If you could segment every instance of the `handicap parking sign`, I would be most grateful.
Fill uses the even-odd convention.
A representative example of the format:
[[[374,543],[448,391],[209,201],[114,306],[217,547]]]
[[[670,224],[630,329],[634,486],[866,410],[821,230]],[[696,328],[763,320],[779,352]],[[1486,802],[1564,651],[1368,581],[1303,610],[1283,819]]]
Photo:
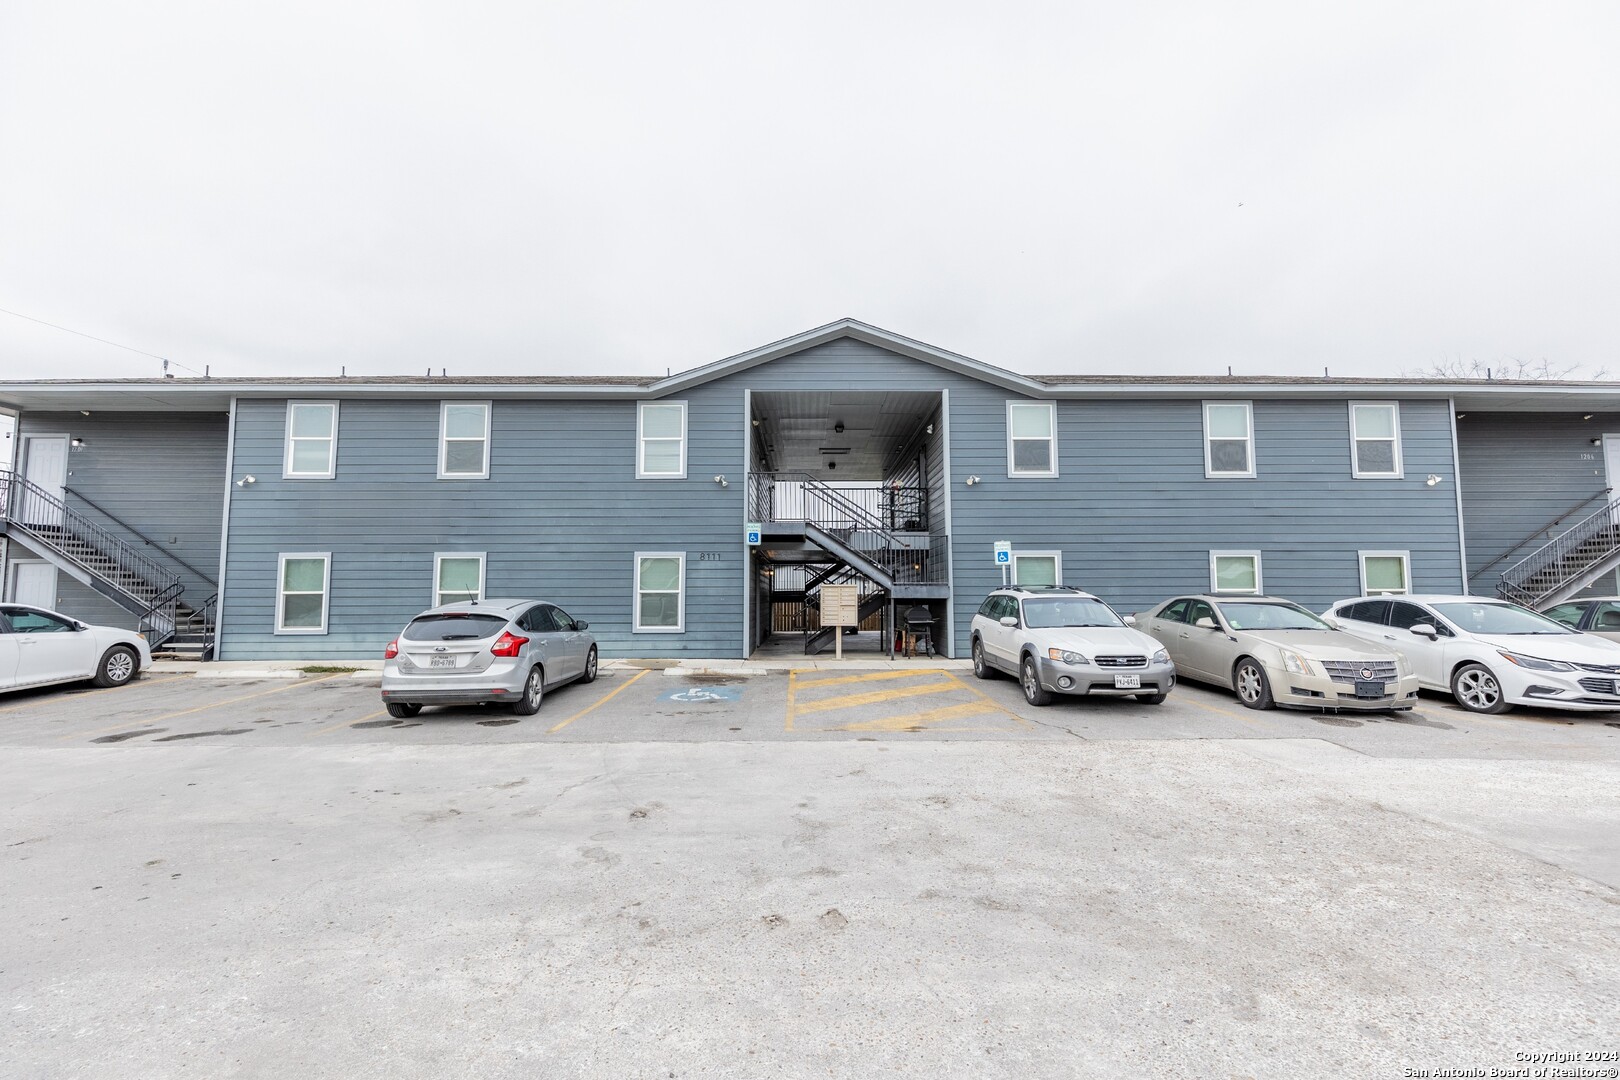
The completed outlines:
[[[758,523],[747,523],[745,530],[746,543],[751,546],[758,546],[761,542],[761,536],[762,526]]]
[[[994,563],[998,565],[1007,565],[1011,563],[1011,545],[1010,541],[998,541],[994,543]]]

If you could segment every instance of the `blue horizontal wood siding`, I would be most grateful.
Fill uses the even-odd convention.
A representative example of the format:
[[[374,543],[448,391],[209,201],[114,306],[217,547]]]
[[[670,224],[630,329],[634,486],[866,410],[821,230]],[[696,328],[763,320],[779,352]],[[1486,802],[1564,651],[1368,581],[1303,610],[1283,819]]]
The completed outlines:
[[[67,503],[130,544],[134,549],[177,572],[185,588],[183,599],[198,605],[214,590],[218,571],[222,512],[226,483],[227,416],[222,413],[100,413],[88,417],[75,413],[24,413],[19,420],[19,434],[68,434],[84,442],[68,454]],[[89,622],[135,629],[136,616],[64,573],[58,573],[58,603],[65,612]],[[89,499],[147,538],[142,539],[95,510],[75,495]]]
[[[1007,478],[1006,393],[988,386],[951,394],[956,623],[958,650],[963,651],[976,599],[1002,581],[992,555],[995,540],[1010,540],[1015,550],[1062,550],[1065,584],[1089,589],[1125,612],[1139,611],[1177,593],[1208,590],[1210,550],[1260,550],[1264,589],[1317,610],[1360,590],[1358,550],[1409,550],[1413,585],[1424,590],[1453,591],[1462,584],[1448,404],[1403,400],[1400,411],[1405,479],[1352,479],[1347,400],[1261,400],[1253,402],[1255,479],[1206,479],[1201,401],[1058,401],[1058,478]],[[1433,488],[1423,482],[1431,471],[1447,479]],[[971,473],[983,479],[971,488],[961,482]]]
[[[742,405],[740,394],[703,387],[676,399],[688,401],[688,472],[685,480],[637,480],[636,475],[636,403],[632,401],[495,400],[492,408],[489,480],[437,480],[439,404],[356,398],[342,400],[335,479],[281,479],[286,400],[239,401],[234,471],[258,475],[258,483],[233,495],[222,658],[375,658],[410,617],[432,604],[434,552],[486,552],[486,597],[544,597],[590,623],[604,656],[736,656],[741,649],[742,513]],[[279,552],[332,552],[329,628],[325,635],[274,634]],[[679,634],[632,634],[634,552],[686,551],[686,632]],[[723,489],[712,478],[722,473],[732,482]]]
[[[1602,446],[1591,443],[1606,433],[1620,433],[1620,414],[1597,414],[1589,421],[1580,414],[1472,412],[1457,421],[1463,504],[1472,592],[1493,595],[1503,570],[1604,505],[1607,482]],[[1614,579],[1607,579],[1593,588],[1606,592],[1616,587]],[[1577,504],[1589,499],[1585,506],[1572,510]]]

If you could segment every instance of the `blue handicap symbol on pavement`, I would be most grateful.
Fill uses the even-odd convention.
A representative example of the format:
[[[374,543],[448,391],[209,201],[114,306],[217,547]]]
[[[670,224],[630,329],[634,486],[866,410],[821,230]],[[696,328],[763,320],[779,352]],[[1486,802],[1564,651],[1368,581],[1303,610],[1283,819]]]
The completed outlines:
[[[742,689],[734,687],[719,687],[697,686],[685,689],[669,691],[659,696],[659,700],[684,703],[723,702],[734,702],[740,700]]]

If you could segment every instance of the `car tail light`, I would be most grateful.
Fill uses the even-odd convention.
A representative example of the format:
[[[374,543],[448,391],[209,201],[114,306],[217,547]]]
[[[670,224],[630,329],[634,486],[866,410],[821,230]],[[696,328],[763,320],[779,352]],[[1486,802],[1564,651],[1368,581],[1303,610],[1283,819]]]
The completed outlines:
[[[528,643],[529,638],[516,636],[509,631],[503,633],[492,647],[491,651],[494,656],[503,657],[517,657],[522,647]]]
[[[385,649],[384,656],[385,659],[392,659],[397,657],[399,651],[397,639],[389,642]]]

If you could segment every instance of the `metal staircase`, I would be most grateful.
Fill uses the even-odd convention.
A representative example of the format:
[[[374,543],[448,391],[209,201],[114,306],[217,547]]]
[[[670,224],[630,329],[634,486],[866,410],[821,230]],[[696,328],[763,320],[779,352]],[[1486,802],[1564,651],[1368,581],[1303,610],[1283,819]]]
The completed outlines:
[[[1501,598],[1535,609],[1559,603],[1581,592],[1598,579],[1620,568],[1620,498],[1617,498],[1503,571],[1496,591]]]
[[[31,550],[77,580],[136,616],[138,629],[157,653],[169,645],[171,653],[189,653],[206,660],[213,647],[215,595],[196,607],[179,600],[185,589],[179,573],[140,550],[137,546],[13,470],[0,468],[0,532],[21,539]]]

